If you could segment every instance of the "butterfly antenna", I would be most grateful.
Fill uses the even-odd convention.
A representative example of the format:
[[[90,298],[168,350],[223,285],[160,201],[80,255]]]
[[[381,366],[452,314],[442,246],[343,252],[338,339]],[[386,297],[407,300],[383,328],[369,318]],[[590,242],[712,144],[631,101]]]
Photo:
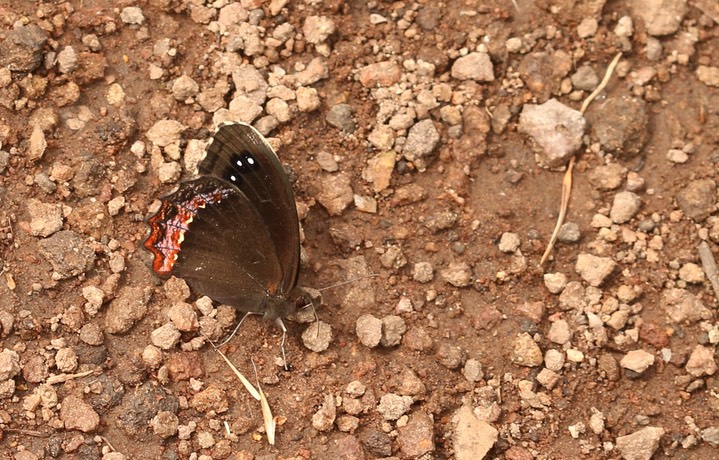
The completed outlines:
[[[224,345],[230,341],[236,334],[240,327],[247,317],[254,314],[258,314],[259,313],[251,312],[247,312],[242,318],[234,329],[228,337],[220,343],[216,345],[213,344],[213,346],[220,347]]]
[[[323,288],[317,289],[320,292],[352,283],[368,278],[381,276],[377,273],[373,273],[375,274],[370,274],[356,277],[351,279],[340,282]]]
[[[285,371],[289,371],[289,367],[287,361],[285,349],[285,345],[287,330],[281,318],[276,318],[275,322],[282,331],[281,348],[283,363]]]

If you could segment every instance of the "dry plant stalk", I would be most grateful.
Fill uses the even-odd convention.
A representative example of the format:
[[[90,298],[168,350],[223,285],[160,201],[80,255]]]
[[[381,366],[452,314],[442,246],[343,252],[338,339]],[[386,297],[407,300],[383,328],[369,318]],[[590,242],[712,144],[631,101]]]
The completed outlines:
[[[698,247],[699,254],[703,270],[707,278],[710,282],[713,288],[715,297],[719,300],[719,273],[718,273],[716,261],[709,245],[706,241],[703,241]]]
[[[565,173],[562,184],[562,194],[559,215],[552,235],[545,251],[539,263],[540,269],[551,252],[556,241],[561,226],[564,222],[568,206],[571,193],[572,177],[573,166],[576,158],[573,155]],[[591,103],[604,89],[607,85],[623,53],[619,52],[610,63],[603,79],[598,86],[584,101],[580,109],[583,115]]]

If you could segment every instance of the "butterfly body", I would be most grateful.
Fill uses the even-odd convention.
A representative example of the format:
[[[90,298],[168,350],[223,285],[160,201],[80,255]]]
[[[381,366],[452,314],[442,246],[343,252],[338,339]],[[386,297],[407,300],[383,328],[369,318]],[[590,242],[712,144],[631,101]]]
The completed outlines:
[[[161,277],[177,276],[184,279],[195,292],[245,312],[260,313],[271,319],[286,317],[295,309],[289,298],[297,283],[300,251],[298,218],[293,195],[286,173],[273,149],[262,135],[250,125],[236,123],[221,126],[208,144],[206,156],[198,166],[198,177],[180,184],[177,190],[162,198],[160,210],[148,220],[150,234],[143,246],[154,255],[152,266],[154,272]]]

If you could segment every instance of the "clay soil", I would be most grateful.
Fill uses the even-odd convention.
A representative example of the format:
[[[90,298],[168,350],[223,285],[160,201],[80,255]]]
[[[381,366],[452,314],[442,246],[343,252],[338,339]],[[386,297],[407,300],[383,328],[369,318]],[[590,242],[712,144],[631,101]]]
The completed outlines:
[[[223,350],[245,375],[255,380],[252,362],[275,415],[281,417],[275,446],[267,445],[260,408],[208,344],[189,351],[180,344],[161,352],[161,361],[153,366],[143,356],[154,330],[165,324],[180,282],[168,286],[150,270],[150,255],[141,247],[148,230],[146,219],[177,180],[159,183],[157,155],[171,162],[171,152],[153,149],[145,134],[162,118],[182,122],[181,154],[191,139],[207,140],[212,131],[212,114],[196,102],[174,99],[170,84],[184,73],[205,89],[227,81],[226,104],[233,98],[234,82],[212,68],[226,42],[189,14],[190,6],[214,7],[202,1],[103,1],[32,2],[0,1],[3,34],[22,22],[48,29],[42,57],[71,45],[79,55],[79,68],[64,75],[52,61],[30,71],[14,71],[4,90],[0,118],[8,163],[0,177],[0,309],[10,314],[0,345],[20,356],[14,389],[0,401],[0,459],[66,458],[99,459],[113,451],[135,459],[409,458],[409,440],[418,439],[431,445],[422,458],[447,458],[477,452],[455,443],[458,428],[453,420],[460,406],[491,408],[488,423],[499,431],[486,458],[621,459],[615,440],[649,425],[665,429],[652,458],[705,459],[716,457],[718,447],[702,439],[701,430],[718,425],[717,379],[714,375],[688,376],[684,365],[698,343],[715,350],[707,335],[717,318],[715,295],[708,280],[684,286],[678,279],[678,269],[689,261],[698,264],[699,231],[708,221],[686,217],[675,200],[690,181],[717,178],[719,90],[698,80],[696,66],[719,63],[719,27],[690,3],[679,31],[657,39],[666,47],[659,60],[649,61],[644,50],[649,36],[641,19],[634,15],[634,33],[623,42],[613,34],[619,18],[633,14],[628,1],[597,2],[461,1],[427,2],[291,1],[274,16],[265,3],[259,23],[269,33],[282,23],[291,23],[298,34],[309,16],[326,16],[337,28],[326,40],[328,76],[307,86],[317,89],[321,104],[316,111],[298,112],[267,135],[279,139],[278,154],[288,169],[301,213],[304,252],[299,285],[322,289],[362,275],[377,274],[325,290],[315,313],[333,329],[328,350],[317,353],[306,348],[301,337],[308,324],[289,320],[286,350],[291,370],[278,366],[280,334],[274,324],[252,316]],[[619,50],[626,70],[653,67],[657,75],[638,93],[625,72],[614,75],[587,115],[620,119],[621,113],[602,113],[603,102],[612,97],[636,97],[646,102],[645,141],[632,155],[607,154],[589,127],[577,156],[567,221],[578,224],[581,237],[574,243],[558,243],[543,268],[537,267],[558,217],[564,168],[545,168],[537,163],[536,146],[517,128],[522,107],[555,98],[577,110],[588,93],[561,86],[581,65],[591,65],[600,79]],[[506,121],[463,119],[463,132],[451,131],[439,111],[444,101],[424,115],[434,121],[441,139],[422,169],[398,155],[388,186],[379,192],[362,174],[379,151],[367,141],[378,122],[379,101],[357,77],[357,69],[379,61],[402,62],[420,59],[435,64],[433,79],[471,96],[459,105],[479,107],[486,115],[501,106],[508,109]],[[588,287],[574,267],[582,252],[613,258],[619,266],[600,286],[603,302],[625,284],[641,294],[618,330],[605,326],[609,340],[597,346],[584,316],[562,307],[543,281],[544,273],[562,273]],[[59,280],[41,235],[33,235],[28,204],[33,200],[62,207],[63,230],[78,234],[95,255],[87,268]],[[595,213],[607,214],[617,190],[604,190],[589,180],[594,169],[611,161],[642,177],[641,208],[627,223],[616,226],[617,240],[602,239],[592,222]],[[580,350],[584,360],[565,363],[550,389],[535,381],[543,367],[517,363],[516,338],[527,332],[542,350]],[[361,212],[352,203],[331,214],[322,201],[334,173],[323,170],[317,160],[320,151],[332,154],[356,195],[376,198],[377,213]],[[358,317],[399,315],[407,325],[399,345],[367,347],[357,338]],[[451,68],[462,47],[476,48],[486,36],[496,79],[462,82],[451,77]],[[712,312],[701,321],[675,325],[661,306],[663,291],[679,282]],[[145,310],[121,333],[107,332],[108,311],[124,289],[136,288]],[[541,66],[529,86],[517,70],[527,54],[559,50],[572,57],[570,69],[559,77]],[[644,233],[664,239],[656,260],[626,258],[634,246],[622,240],[624,227],[635,232],[655,214],[656,226]],[[291,74],[321,53],[307,42],[270,58],[262,73],[277,64]],[[399,420],[387,420],[377,409],[383,395],[410,395],[412,403]],[[638,348],[655,356],[654,364],[638,375],[617,365],[628,352]],[[85,433],[62,406],[80,399],[100,420]],[[326,116],[337,104],[349,104],[356,129],[349,134],[328,123]],[[336,422],[323,432],[312,421],[329,394],[337,401]],[[161,411],[172,413],[187,435],[157,435],[153,419]],[[58,400],[45,406],[31,398],[53,375],[75,376],[52,385]],[[693,27],[698,36],[684,62],[670,62],[678,40]],[[353,380],[366,386],[357,414],[348,412],[342,401]],[[40,158],[29,158],[33,124],[42,123],[47,146]],[[467,286],[452,286],[444,274],[462,262],[472,269]],[[553,322],[567,320],[572,338],[562,345],[546,339]],[[56,367],[56,352],[64,347],[74,350],[78,366],[65,372]],[[142,7],[143,25],[125,24],[119,14],[125,6]],[[505,231],[519,235],[519,250],[503,254],[497,246]],[[104,296],[97,313],[88,311],[86,286],[100,287]],[[598,20],[598,30],[591,38],[579,39],[576,28],[586,17]],[[417,262],[428,262],[434,270],[432,281],[421,283],[413,277]],[[667,161],[667,151],[694,144],[685,163]],[[165,37],[177,53],[163,61],[152,50]],[[468,359],[480,363],[482,375],[474,382],[463,373]],[[510,54],[504,44],[510,37],[524,37],[526,49]],[[595,408],[603,414],[605,427],[596,434],[588,425]],[[117,82],[126,94],[119,103],[108,103],[108,88]],[[82,340],[82,329],[102,332],[99,344]],[[125,199],[116,216],[108,213],[108,203],[119,195]],[[96,34],[102,47],[91,52],[81,39]],[[150,79],[149,63],[164,70],[160,79]],[[180,343],[189,343],[199,332],[182,332]],[[137,140],[145,142],[146,152],[130,151]],[[403,432],[406,424],[424,429],[423,434]],[[371,25],[372,13],[382,15],[388,22]],[[67,180],[58,179],[58,164],[69,170]],[[523,392],[522,381],[530,382],[532,397]],[[118,256],[125,266],[112,271]],[[576,437],[569,427],[584,426]],[[203,295],[191,292],[188,304]],[[93,114],[83,120],[79,108]]]

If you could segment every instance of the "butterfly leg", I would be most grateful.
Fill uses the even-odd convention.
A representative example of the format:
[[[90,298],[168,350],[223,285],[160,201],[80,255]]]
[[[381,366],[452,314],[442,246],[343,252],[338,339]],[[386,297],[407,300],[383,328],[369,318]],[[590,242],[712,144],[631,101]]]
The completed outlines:
[[[215,346],[219,347],[229,342],[236,334],[242,324],[248,316],[253,315],[261,314],[262,313],[251,312],[247,312],[242,318],[234,329],[228,337],[220,343]]]
[[[281,349],[282,357],[285,370],[289,372],[289,367],[287,363],[285,348],[285,342],[287,333],[287,329],[283,322],[281,318],[276,318],[275,321],[276,325],[282,330]]]

